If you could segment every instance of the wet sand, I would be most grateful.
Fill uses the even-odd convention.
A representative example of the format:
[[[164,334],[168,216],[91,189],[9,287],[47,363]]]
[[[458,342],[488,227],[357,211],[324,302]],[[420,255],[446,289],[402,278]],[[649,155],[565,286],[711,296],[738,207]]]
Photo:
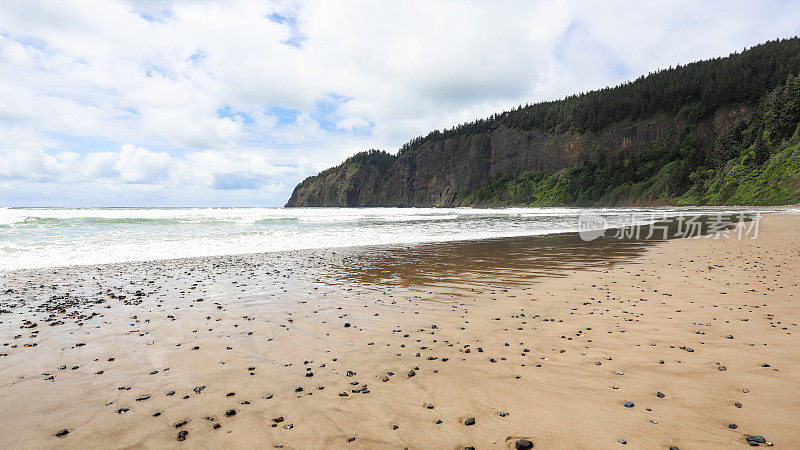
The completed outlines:
[[[574,236],[468,244],[238,256],[39,270],[0,274],[0,442],[1,448],[207,448],[513,448],[517,439],[528,438],[539,448],[727,448],[747,446],[746,436],[759,435],[779,448],[800,448],[800,360],[798,356],[800,215],[772,214],[762,219],[758,239],[680,239],[663,242],[581,242]]]

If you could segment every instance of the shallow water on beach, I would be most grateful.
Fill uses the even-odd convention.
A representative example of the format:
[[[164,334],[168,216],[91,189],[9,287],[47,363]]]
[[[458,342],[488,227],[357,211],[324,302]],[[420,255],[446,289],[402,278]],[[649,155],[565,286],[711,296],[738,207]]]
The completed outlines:
[[[413,244],[396,244],[282,251],[232,255],[30,269],[0,272],[0,286],[6,288],[0,294],[0,306],[10,308],[25,306],[43,311],[73,308],[90,309],[114,297],[135,306],[140,298],[164,299],[168,302],[178,298],[227,299],[244,306],[266,307],[280,313],[286,305],[305,300],[325,301],[325,294],[369,292],[378,292],[388,288],[423,292],[461,286],[467,278],[474,287],[509,287],[530,282],[539,277],[562,276],[575,269],[602,268],[618,262],[630,261],[656,243],[680,236],[680,219],[669,219],[649,224],[607,230],[602,237],[587,241],[577,232],[495,238],[491,239]],[[708,238],[714,223],[735,224],[741,217],[749,220],[754,216],[738,214],[720,214],[698,216],[698,237]],[[624,230],[638,230],[639,237]]]
[[[455,208],[139,208],[0,208],[0,270],[65,266],[282,251],[289,250],[415,244],[547,235],[578,231],[581,218],[588,215],[602,218],[609,227],[621,226],[632,220],[647,222],[649,218],[685,214],[718,214],[732,211],[721,209],[652,209],[630,208],[601,209],[561,208],[515,208],[493,209]]]

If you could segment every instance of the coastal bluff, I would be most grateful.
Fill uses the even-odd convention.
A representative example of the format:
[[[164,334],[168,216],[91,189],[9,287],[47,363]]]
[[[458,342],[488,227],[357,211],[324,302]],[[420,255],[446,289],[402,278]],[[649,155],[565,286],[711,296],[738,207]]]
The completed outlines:
[[[381,167],[369,158],[351,158],[338,166],[306,179],[295,188],[286,207],[445,207],[464,206],[468,194],[502,176],[524,171],[554,172],[573,166],[586,159],[616,158],[624,151],[639,151],[653,145],[668,145],[678,139],[687,127],[686,121],[678,117],[658,116],[634,123],[618,124],[607,127],[599,132],[543,131],[512,129],[499,125],[490,132],[444,140],[427,142],[418,149],[393,156],[390,167]],[[733,108],[725,107],[691,132],[706,143],[732,125],[749,118],[750,112],[746,107]]]
[[[800,203],[800,38],[766,42],[740,53],[661,70],[617,86],[569,96],[561,100],[529,104],[412,139],[395,153],[377,150],[362,152],[297,184],[286,207],[357,207],[554,206],[781,205]]]

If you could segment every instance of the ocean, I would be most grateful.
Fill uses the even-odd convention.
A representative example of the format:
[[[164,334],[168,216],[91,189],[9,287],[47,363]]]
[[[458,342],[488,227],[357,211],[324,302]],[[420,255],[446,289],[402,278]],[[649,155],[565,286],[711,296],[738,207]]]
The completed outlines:
[[[582,216],[601,217],[607,227],[623,226],[632,220],[647,221],[649,217],[685,214],[718,214],[736,211],[719,209],[561,208],[506,208],[502,209],[444,208],[22,208],[0,207],[0,270],[8,270],[208,256],[229,255],[306,249],[481,240],[496,238],[543,235],[579,231]]]

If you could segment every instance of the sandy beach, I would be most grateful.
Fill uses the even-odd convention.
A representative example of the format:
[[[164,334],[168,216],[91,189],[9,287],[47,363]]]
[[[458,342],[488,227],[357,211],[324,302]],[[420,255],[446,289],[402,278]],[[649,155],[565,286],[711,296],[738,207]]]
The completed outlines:
[[[0,275],[0,448],[514,448],[518,439],[528,439],[538,448],[732,448],[748,446],[747,436],[761,436],[776,448],[800,448],[800,373],[799,340],[800,215],[768,214],[761,221],[758,239],[706,238],[598,247],[588,244],[556,245],[510,257],[515,240],[493,255],[485,244],[357,253],[340,250],[304,254],[301,266],[292,255],[222,257],[8,272]]]

